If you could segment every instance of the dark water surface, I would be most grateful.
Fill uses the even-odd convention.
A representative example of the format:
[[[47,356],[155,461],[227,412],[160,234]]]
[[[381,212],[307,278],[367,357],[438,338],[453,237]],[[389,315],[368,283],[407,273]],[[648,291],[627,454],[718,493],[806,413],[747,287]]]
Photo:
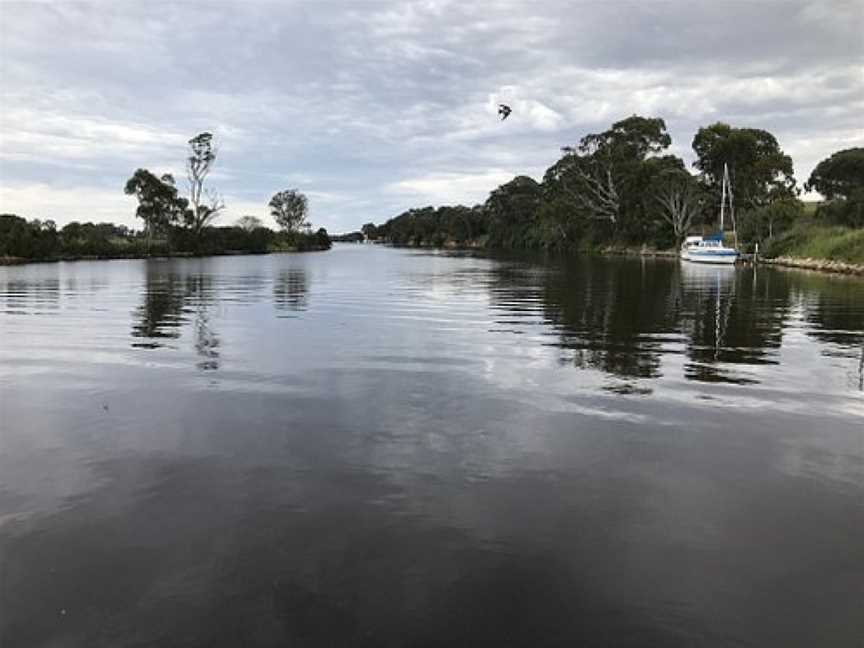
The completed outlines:
[[[371,246],[344,246],[327,253],[202,259],[63,263],[0,268],[0,644],[5,648],[55,646],[863,646],[864,604],[864,280],[771,270],[684,267],[669,261],[590,259],[540,263],[394,250]]]

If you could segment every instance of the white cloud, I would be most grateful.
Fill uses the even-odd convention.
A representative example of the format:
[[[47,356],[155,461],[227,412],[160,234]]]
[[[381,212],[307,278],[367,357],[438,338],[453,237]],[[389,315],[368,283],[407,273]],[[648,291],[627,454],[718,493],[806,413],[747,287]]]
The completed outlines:
[[[133,222],[121,186],[137,166],[182,176],[186,141],[200,130],[215,132],[221,148],[212,182],[226,197],[231,215],[259,211],[273,192],[293,186],[311,195],[313,220],[333,230],[350,230],[369,220],[380,221],[420,202],[476,202],[517,173],[539,178],[563,146],[632,113],[665,117],[678,152],[690,161],[690,143],[697,128],[718,120],[770,130],[794,159],[798,179],[805,179],[814,165],[836,149],[863,144],[859,118],[864,109],[860,2],[788,3],[781,12],[773,3],[739,3],[733,12],[721,4],[683,2],[592,5],[435,1],[404,4],[382,0],[371,4],[325,3],[310,5],[225,2],[211,5],[206,13],[189,4],[4,4],[0,60],[0,176],[4,207],[33,218],[54,211],[59,222],[94,213]],[[503,123],[497,117],[497,103],[511,104],[514,113]],[[219,47],[200,48],[198,34],[203,32]]]
[[[470,205],[484,202],[491,190],[508,181],[518,174],[509,170],[496,169],[474,174],[440,173],[402,180],[388,185],[385,190],[393,194],[409,195],[418,201],[418,206],[423,205],[448,203]]]
[[[139,158],[156,155],[164,155],[166,150],[176,147],[176,142],[184,142],[182,133],[168,131],[151,125],[113,120],[93,114],[89,115],[64,114],[51,111],[16,107],[7,103],[2,110],[2,130],[0,134],[0,158],[40,160],[79,160],[115,157]]]
[[[4,183],[0,185],[0,213],[13,213],[43,220],[51,219],[62,225],[72,221],[111,222],[139,228],[135,215],[136,203],[134,197],[127,196],[121,191],[110,191],[96,186],[81,186],[73,188],[61,188],[42,183],[11,185]]]

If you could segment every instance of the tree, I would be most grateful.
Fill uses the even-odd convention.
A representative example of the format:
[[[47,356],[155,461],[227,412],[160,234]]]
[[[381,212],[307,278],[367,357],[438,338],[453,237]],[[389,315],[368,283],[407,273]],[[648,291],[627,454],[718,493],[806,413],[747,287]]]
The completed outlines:
[[[671,225],[677,246],[681,243],[703,207],[704,197],[696,179],[689,173],[682,169],[670,169],[659,174],[654,180],[650,195],[660,207],[660,214],[664,221]]]
[[[260,218],[250,215],[244,215],[236,221],[235,226],[236,226],[248,232],[254,231],[256,229],[263,227],[263,222]]]
[[[851,148],[836,152],[819,163],[813,171],[805,185],[807,191],[816,191],[823,195],[827,200],[833,200],[837,198],[848,199],[856,192],[864,189],[864,148]]]
[[[612,124],[611,128],[604,132],[585,135],[576,147],[563,147],[564,157],[547,172],[544,182],[557,184],[560,189],[580,211],[590,218],[608,222],[613,227],[617,226],[624,212],[636,202],[639,191],[630,191],[631,180],[638,175],[642,164],[648,156],[658,154],[670,146],[671,138],[666,131],[665,121],[660,118],[648,118],[634,115]]]
[[[491,192],[486,204],[486,209],[492,219],[504,224],[517,224],[530,221],[539,204],[541,196],[541,187],[536,181],[527,176],[517,176],[512,180],[500,186]]]
[[[31,257],[33,253],[33,229],[24,218],[13,214],[0,214],[0,256],[12,256],[26,258]]]
[[[621,200],[616,179],[613,173],[613,164],[611,159],[604,157],[595,157],[591,155],[581,155],[577,150],[570,147],[565,147],[561,150],[570,158],[566,162],[563,169],[553,178],[560,181],[562,189],[570,198],[575,205],[593,218],[610,221],[614,226],[620,218]]]
[[[274,194],[269,203],[272,216],[280,227],[287,232],[297,232],[308,225],[306,219],[308,212],[308,201],[305,195],[294,189],[289,189]]]
[[[143,220],[149,246],[153,233],[179,222],[186,214],[188,202],[179,196],[172,174],[164,174],[159,178],[146,169],[139,168],[127,182],[124,191],[127,195],[135,195],[139,204],[136,210],[136,216]]]
[[[491,192],[484,206],[484,210],[489,220],[491,242],[495,245],[509,246],[520,242],[524,239],[525,231],[531,224],[541,203],[542,193],[541,185],[528,176],[517,176],[512,180],[500,186]]]
[[[819,208],[819,215],[837,223],[855,227],[864,226],[864,148],[853,148],[839,151],[819,163],[804,186],[808,191],[815,190],[822,194],[830,203]]]
[[[318,229],[314,235],[316,245],[321,249],[329,249],[332,245],[331,240],[328,233],[326,229],[322,227]]]
[[[378,230],[375,225],[375,224],[370,222],[362,226],[361,231],[367,240],[373,240],[377,239],[378,235]]]
[[[217,151],[213,144],[213,137],[211,133],[205,132],[197,135],[189,140],[190,154],[187,158],[186,170],[190,191],[189,201],[191,208],[187,215],[186,222],[195,236],[196,240],[200,238],[202,230],[216,218],[218,214],[225,206],[224,202],[219,194],[205,187],[205,181],[211,170],[217,155]]]
[[[671,145],[671,137],[666,131],[665,121],[661,118],[645,118],[637,115],[633,115],[620,121],[613,123],[610,129],[598,134],[589,134],[581,139],[578,149],[584,154],[602,153],[607,157],[619,160],[645,160],[649,155],[661,153]]]
[[[741,239],[749,243],[763,243],[772,240],[787,227],[799,218],[803,212],[803,205],[797,198],[777,200],[767,205],[753,209],[745,210],[738,216],[738,229]]]
[[[735,128],[727,124],[719,122],[707,127],[700,128],[694,137],[692,146],[697,158],[693,165],[700,171],[702,182],[719,203],[724,164],[728,165],[734,193],[735,206],[740,209],[755,209],[766,205],[774,200],[795,198],[797,194],[791,158],[783,152],[774,136],[765,130],[746,128]]]
[[[761,209],[761,219],[767,229],[767,238],[770,240],[780,233],[779,230],[787,227],[797,220],[803,212],[803,205],[800,200],[793,198],[786,198],[772,202]]]

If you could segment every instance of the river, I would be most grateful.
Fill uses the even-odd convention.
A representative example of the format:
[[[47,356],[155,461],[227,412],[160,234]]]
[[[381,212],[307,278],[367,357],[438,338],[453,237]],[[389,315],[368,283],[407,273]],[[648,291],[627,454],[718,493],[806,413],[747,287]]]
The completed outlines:
[[[62,646],[861,646],[864,620],[864,280],[767,268],[709,268],[648,259],[532,259],[337,244],[333,251],[309,254],[55,263],[0,268],[0,643],[4,648]]]

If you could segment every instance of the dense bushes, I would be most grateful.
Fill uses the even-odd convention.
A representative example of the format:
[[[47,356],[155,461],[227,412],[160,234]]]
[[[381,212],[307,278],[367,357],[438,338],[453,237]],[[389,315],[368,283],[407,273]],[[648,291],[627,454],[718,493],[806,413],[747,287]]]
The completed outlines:
[[[12,214],[0,214],[0,257],[45,258],[57,254],[61,247],[61,240],[53,221],[40,221],[36,220],[28,222],[24,219]]]
[[[844,226],[858,228],[864,227],[864,190],[859,190],[857,194],[853,194],[849,199],[840,198],[827,202],[819,207],[817,211],[817,216],[827,224]]]
[[[0,257],[11,257],[34,260],[60,258],[101,257],[135,257],[152,255],[185,254],[263,253],[281,250],[311,250],[328,249],[331,245],[327,231],[322,228],[315,232],[277,232],[265,227],[245,228],[238,226],[204,227],[199,235],[187,228],[167,225],[151,235],[108,223],[70,223],[58,230],[53,221],[26,220],[13,214],[1,214],[0,219]]]

